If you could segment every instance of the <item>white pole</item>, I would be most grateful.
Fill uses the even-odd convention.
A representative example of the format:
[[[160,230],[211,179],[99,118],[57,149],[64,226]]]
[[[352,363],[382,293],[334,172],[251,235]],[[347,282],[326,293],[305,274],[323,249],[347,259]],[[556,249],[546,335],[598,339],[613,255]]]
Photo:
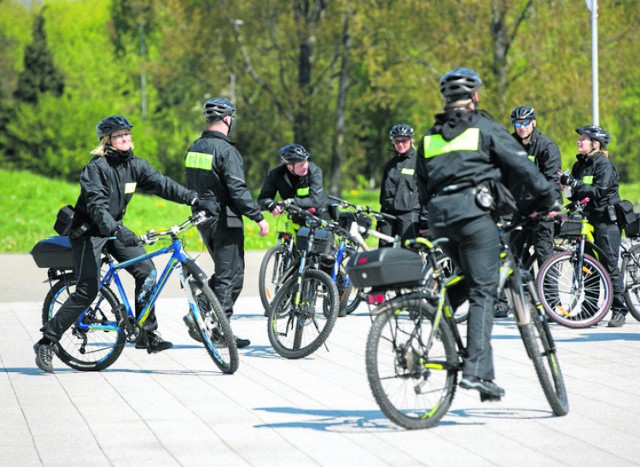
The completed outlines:
[[[591,14],[592,40],[592,80],[593,124],[599,125],[599,101],[598,78],[598,42],[597,19],[597,0],[591,0],[591,6],[590,4]]]

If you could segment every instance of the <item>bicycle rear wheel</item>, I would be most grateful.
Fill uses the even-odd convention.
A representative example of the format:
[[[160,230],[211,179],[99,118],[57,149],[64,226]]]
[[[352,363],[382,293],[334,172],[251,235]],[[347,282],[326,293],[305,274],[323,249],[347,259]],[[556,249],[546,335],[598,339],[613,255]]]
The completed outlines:
[[[624,254],[621,269],[625,290],[624,295],[627,308],[631,314],[636,320],[640,321],[640,244],[632,246],[627,256]]]
[[[531,320],[526,324],[517,324],[526,351],[534,366],[537,376],[547,400],[554,414],[558,416],[566,415],[569,410],[568,397],[557,355],[557,351],[548,324],[547,317],[532,304],[525,300],[522,294],[515,290],[511,289],[513,299],[521,303],[513,305],[516,309],[529,310]]]
[[[292,255],[286,245],[281,244],[270,248],[265,254],[261,263],[259,272],[258,285],[261,302],[265,310],[268,310],[273,299],[278,290],[278,284],[284,273],[290,266],[292,262]]]
[[[229,322],[217,298],[207,283],[201,284],[191,278],[190,283],[191,291],[196,302],[195,306],[191,306],[190,312],[196,323],[201,337],[207,351],[215,364],[223,373],[232,374],[238,369],[239,359],[236,341]]]
[[[302,281],[302,289],[300,294],[299,303],[295,303],[295,298],[298,288],[298,276],[292,277],[286,281],[275,296],[269,311],[268,326],[268,335],[271,345],[278,354],[289,359],[297,359],[305,357],[317,350],[327,339],[336,322],[339,304],[338,291],[330,276],[320,270],[307,270]]]
[[[105,330],[81,330],[76,321],[62,336],[56,345],[56,354],[62,362],[72,368],[82,371],[100,371],[112,365],[120,356],[125,346],[125,335],[121,327],[123,316],[119,301],[109,288],[103,287],[98,293],[97,297],[81,318],[83,324],[98,326],[104,326]],[[43,325],[52,318],[75,290],[76,280],[61,280],[53,285],[45,299],[42,310],[42,319]]]
[[[602,320],[609,310],[613,299],[612,286],[610,279],[603,265],[589,255],[584,255],[582,268],[577,270],[573,251],[556,254],[541,266],[538,276],[537,290],[545,312],[553,321],[570,328],[583,328],[595,325]]]
[[[448,410],[455,395],[458,372],[460,368],[455,342],[451,329],[445,322],[441,322],[436,334],[432,339],[434,308],[423,299],[400,296],[382,304],[369,332],[366,349],[366,364],[368,380],[374,397],[383,413],[393,422],[406,429],[422,429],[434,426]]]

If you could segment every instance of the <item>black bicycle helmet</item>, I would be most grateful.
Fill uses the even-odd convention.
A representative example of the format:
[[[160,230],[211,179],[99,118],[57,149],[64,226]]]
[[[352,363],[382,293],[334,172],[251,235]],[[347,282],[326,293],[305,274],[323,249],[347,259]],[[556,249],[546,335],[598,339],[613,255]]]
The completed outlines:
[[[204,105],[203,112],[204,117],[209,121],[220,120],[229,115],[234,116],[236,111],[235,105],[228,100],[224,98],[220,97],[216,97],[207,101]]]
[[[292,144],[281,147],[278,151],[281,160],[288,164],[296,164],[294,163],[305,161],[309,159],[310,155],[306,149],[302,145],[296,144]]]
[[[532,107],[526,106],[519,106],[514,108],[511,114],[511,122],[513,123],[518,120],[536,119],[536,115],[535,111]]]
[[[389,138],[392,140],[397,137],[405,137],[414,138],[414,130],[409,125],[405,124],[397,124],[391,128],[389,134]]]
[[[575,130],[579,135],[585,134],[592,140],[600,141],[600,148],[603,149],[608,145],[611,139],[611,135],[604,130],[600,127],[596,125],[589,125],[587,126],[580,127]]]
[[[99,142],[105,137],[110,136],[114,132],[121,129],[131,129],[133,126],[126,117],[115,115],[106,118],[99,122],[96,127],[96,132]]]
[[[443,97],[448,103],[467,98],[471,98],[472,95],[481,88],[482,82],[478,74],[473,70],[466,68],[455,68],[442,76],[440,80],[440,92]]]

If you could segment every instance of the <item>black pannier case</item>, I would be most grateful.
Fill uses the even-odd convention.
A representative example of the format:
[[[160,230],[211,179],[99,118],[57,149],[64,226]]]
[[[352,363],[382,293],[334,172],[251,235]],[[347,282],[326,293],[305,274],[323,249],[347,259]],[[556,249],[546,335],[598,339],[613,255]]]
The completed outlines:
[[[314,232],[314,241],[311,253],[318,254],[326,254],[330,253],[334,242],[333,243],[334,238],[331,232],[323,229],[316,229]],[[309,227],[301,227],[296,234],[296,248],[301,251],[307,249],[309,237]]]
[[[419,285],[424,279],[423,266],[423,259],[417,252],[400,248],[381,248],[376,250],[361,252],[353,256],[349,261],[346,268],[349,279],[356,288],[388,286],[412,286]]]
[[[68,236],[53,236],[40,241],[36,244],[30,252],[37,266],[41,268],[68,269],[74,269],[73,255],[70,242]]]

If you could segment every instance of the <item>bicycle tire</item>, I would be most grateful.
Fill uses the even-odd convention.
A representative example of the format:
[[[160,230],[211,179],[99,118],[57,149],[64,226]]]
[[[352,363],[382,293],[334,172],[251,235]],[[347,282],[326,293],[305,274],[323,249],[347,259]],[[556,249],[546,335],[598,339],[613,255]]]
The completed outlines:
[[[520,308],[524,310],[529,309],[531,319],[524,325],[518,323],[518,329],[528,356],[532,362],[539,381],[545,396],[555,416],[562,416],[567,414],[569,410],[568,397],[555,346],[544,314],[539,311],[535,306],[524,300],[521,294],[512,289],[512,298],[521,302],[520,306],[515,305],[516,309]]]
[[[628,255],[624,255],[621,267],[625,289],[624,293],[625,303],[630,313],[636,320],[640,321],[640,244],[632,246]]]
[[[368,336],[366,348],[366,365],[368,381],[373,395],[382,412],[394,423],[406,429],[425,429],[436,425],[449,409],[456,392],[458,374],[461,368],[454,337],[448,323],[441,321],[436,338],[431,341],[431,348],[427,349],[421,338],[428,339],[431,333],[434,316],[434,307],[426,301],[416,297],[400,296],[381,305],[380,312],[373,322]]]
[[[355,288],[350,282],[347,298],[347,302],[345,310],[347,315],[351,314],[359,307],[363,300],[363,296],[362,292],[359,288]]]
[[[195,321],[206,350],[217,367],[225,374],[232,374],[236,372],[239,366],[239,359],[236,340],[228,319],[215,295],[207,283],[202,284],[192,279],[190,283],[191,292],[196,300],[197,311],[191,308],[190,312]],[[206,297],[206,300],[202,300],[202,296]]]
[[[119,331],[92,330],[82,331],[75,321],[70,328],[61,336],[57,344],[55,352],[58,357],[65,365],[80,371],[98,371],[108,368],[118,359],[124,348],[126,342],[124,331],[119,327]],[[84,315],[83,320],[86,324],[109,324],[117,327],[122,322],[123,316],[121,305],[115,294],[108,287],[104,287],[99,290],[97,297]],[[46,296],[42,310],[42,319],[43,325],[56,314],[62,305],[70,296],[75,291],[76,280],[62,280],[55,283]]]
[[[281,244],[268,249],[263,258],[259,269],[258,286],[260,298],[262,304],[265,310],[269,309],[270,305],[278,290],[278,283],[284,273],[289,267],[291,263],[291,254],[287,247]]]
[[[269,310],[268,325],[268,335],[271,345],[278,354],[289,359],[296,359],[303,358],[314,352],[324,344],[331,332],[337,319],[339,303],[337,287],[328,274],[318,270],[306,270],[302,282],[303,307],[298,309],[292,304],[292,296],[296,293],[298,276],[290,277],[278,291]]]
[[[541,266],[538,276],[537,291],[546,314],[554,321],[561,325],[571,328],[583,328],[596,325],[607,314],[610,309],[613,298],[613,294],[611,281],[603,265],[590,255],[584,255],[583,266],[581,271],[584,288],[582,292],[575,289],[573,285],[576,273],[573,259],[574,252],[565,252],[554,255]]]

